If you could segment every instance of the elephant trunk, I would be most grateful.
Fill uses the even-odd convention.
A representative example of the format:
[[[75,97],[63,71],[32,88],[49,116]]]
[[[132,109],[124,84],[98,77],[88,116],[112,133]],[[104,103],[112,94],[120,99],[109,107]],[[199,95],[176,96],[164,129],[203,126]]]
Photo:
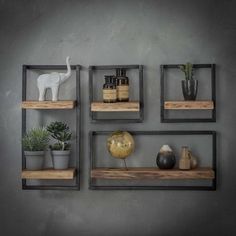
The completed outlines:
[[[67,73],[65,75],[65,79],[69,78],[71,75],[71,68],[69,62],[69,57],[67,57],[66,60],[67,69]]]

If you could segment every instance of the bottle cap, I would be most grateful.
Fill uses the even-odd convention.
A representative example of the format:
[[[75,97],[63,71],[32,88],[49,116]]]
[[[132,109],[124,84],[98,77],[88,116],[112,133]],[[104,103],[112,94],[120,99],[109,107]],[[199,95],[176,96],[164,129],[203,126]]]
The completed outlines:
[[[107,83],[111,83],[116,84],[115,78],[116,79],[114,75],[106,75],[104,76],[105,78],[105,82]]]

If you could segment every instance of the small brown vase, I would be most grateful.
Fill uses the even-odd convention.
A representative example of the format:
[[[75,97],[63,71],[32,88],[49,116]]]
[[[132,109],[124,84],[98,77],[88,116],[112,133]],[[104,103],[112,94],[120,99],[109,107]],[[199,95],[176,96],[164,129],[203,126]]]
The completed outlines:
[[[196,157],[192,155],[191,151],[189,151],[190,159],[190,165],[191,169],[193,169],[197,168],[198,164],[197,158]]]
[[[188,147],[184,146],[181,149],[181,157],[179,161],[179,169],[184,170],[190,170],[191,167],[190,156],[189,152]]]

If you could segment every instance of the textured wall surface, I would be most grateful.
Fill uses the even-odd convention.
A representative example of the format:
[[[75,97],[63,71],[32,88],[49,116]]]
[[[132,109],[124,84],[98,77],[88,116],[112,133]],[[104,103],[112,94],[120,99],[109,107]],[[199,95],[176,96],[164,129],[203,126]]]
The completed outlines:
[[[0,0],[0,128],[1,132],[0,139],[0,232],[1,236],[74,235],[148,235],[236,235],[235,222],[236,213],[235,156],[235,132],[236,68],[236,30],[235,1],[191,0],[121,1],[60,1]],[[216,192],[200,191],[88,191],[88,130],[121,129],[146,130],[212,129],[218,131],[218,155],[219,175],[218,188]],[[74,63],[84,65],[81,74],[82,119],[83,125],[82,134],[81,191],[21,191],[21,147],[20,143],[21,131],[21,82],[22,64],[63,64],[67,55],[71,56]],[[159,64],[184,63],[188,61],[199,63],[217,63],[217,122],[208,124],[160,124],[159,105]],[[145,87],[145,121],[141,124],[91,125],[88,118],[89,107],[88,100],[88,66],[92,64],[142,64],[146,67],[144,71]]]

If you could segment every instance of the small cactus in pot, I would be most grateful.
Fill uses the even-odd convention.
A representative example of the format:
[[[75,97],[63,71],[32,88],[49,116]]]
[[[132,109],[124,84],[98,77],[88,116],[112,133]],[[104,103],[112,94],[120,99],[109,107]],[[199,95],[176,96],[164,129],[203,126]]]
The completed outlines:
[[[52,157],[54,169],[68,169],[69,165],[70,150],[70,146],[71,146],[69,142],[71,140],[72,134],[70,130],[68,125],[65,123],[56,121],[51,123],[47,126],[47,130],[51,135],[51,137],[57,141],[55,144],[49,146],[52,152]]]
[[[179,66],[180,70],[184,72],[185,76],[185,80],[182,80],[182,89],[183,95],[185,100],[196,100],[197,93],[198,87],[198,81],[195,79],[193,79],[193,74],[194,76],[193,69],[193,64],[189,63],[184,64],[186,65],[181,65]]]

